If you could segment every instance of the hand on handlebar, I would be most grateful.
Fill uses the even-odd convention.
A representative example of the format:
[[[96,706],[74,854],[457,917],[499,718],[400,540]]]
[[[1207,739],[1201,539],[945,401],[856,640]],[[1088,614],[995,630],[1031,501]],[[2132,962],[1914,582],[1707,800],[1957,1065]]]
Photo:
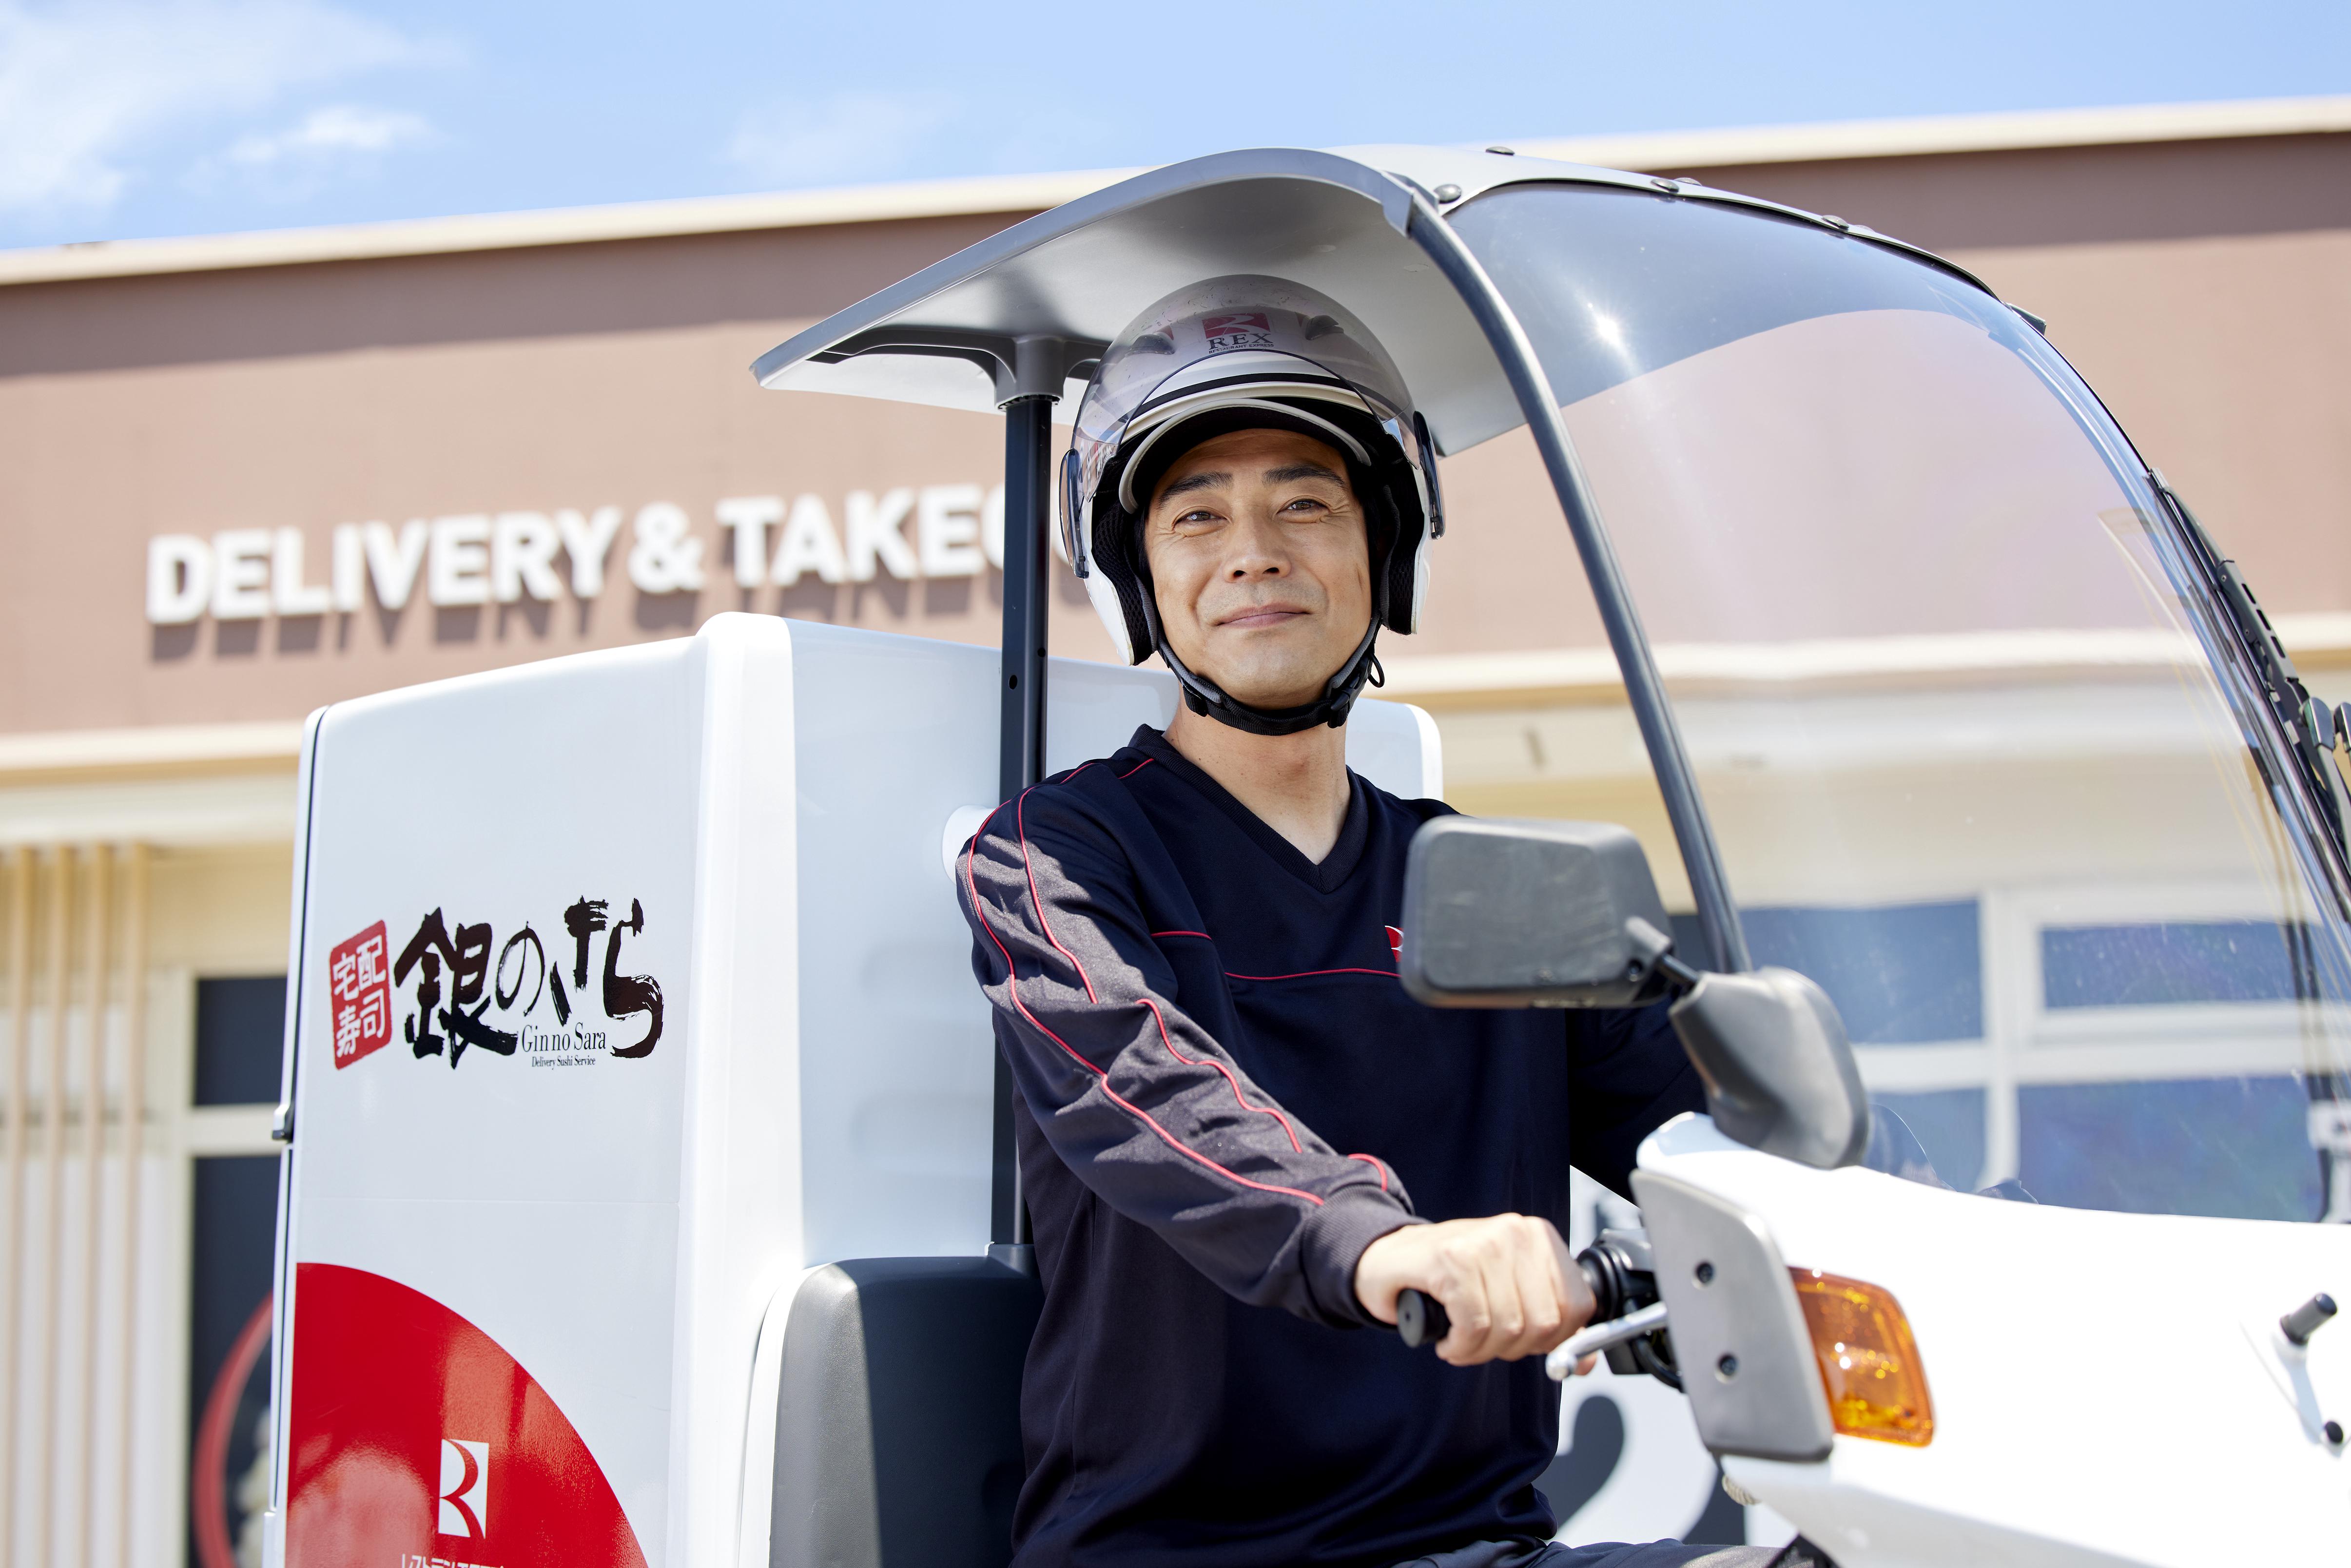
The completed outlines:
[[[1444,1308],[1452,1326],[1436,1348],[1440,1360],[1464,1366],[1547,1353],[1585,1323],[1595,1307],[1591,1288],[1553,1225],[1536,1217],[1506,1215],[1405,1227],[1374,1240],[1359,1260],[1354,1277],[1355,1291],[1364,1309],[1384,1322],[1395,1322],[1397,1296],[1405,1289],[1419,1290]]]

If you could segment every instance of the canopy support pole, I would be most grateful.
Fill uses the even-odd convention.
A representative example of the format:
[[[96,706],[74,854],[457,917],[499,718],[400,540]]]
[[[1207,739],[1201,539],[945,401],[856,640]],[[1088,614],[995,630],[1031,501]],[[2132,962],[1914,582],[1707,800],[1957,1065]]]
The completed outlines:
[[[1491,279],[1460,237],[1436,210],[1416,195],[1407,224],[1408,233],[1447,277],[1477,320],[1507,376],[1548,471],[1583,568],[1656,779],[1690,884],[1698,915],[1715,966],[1729,973],[1750,970],[1752,963],[1705,805],[1651,650],[1608,535],[1567,434],[1557,400],[1529,340]]]
[[[1005,523],[1000,679],[999,797],[1009,801],[1045,776],[1047,618],[1051,585],[1048,547],[1053,395],[1039,392],[1016,396],[1005,403]],[[990,1220],[991,1249],[1029,1246],[1031,1231],[1019,1175],[1013,1121],[1014,1089],[1008,1063],[1000,1051],[995,1053],[992,1186]],[[1057,391],[1061,369],[1057,342],[1053,372]]]

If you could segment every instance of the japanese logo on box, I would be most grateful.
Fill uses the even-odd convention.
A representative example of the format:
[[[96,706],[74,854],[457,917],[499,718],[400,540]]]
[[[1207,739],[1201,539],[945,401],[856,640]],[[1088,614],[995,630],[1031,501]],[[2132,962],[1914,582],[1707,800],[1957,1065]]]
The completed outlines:
[[[340,1070],[387,1045],[392,1038],[391,981],[387,961],[387,930],[381,920],[331,949],[329,972],[334,1062]]]

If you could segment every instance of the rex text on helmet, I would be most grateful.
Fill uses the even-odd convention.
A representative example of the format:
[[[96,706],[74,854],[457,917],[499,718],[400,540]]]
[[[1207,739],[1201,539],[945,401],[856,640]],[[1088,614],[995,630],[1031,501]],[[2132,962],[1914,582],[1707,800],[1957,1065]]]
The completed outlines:
[[[1426,593],[1428,541],[1443,528],[1434,477],[1434,450],[1393,361],[1342,305],[1309,287],[1270,277],[1230,276],[1190,286],[1149,307],[1112,342],[1079,409],[1062,477],[1062,543],[1113,643],[1131,664],[1156,652],[1181,683],[1189,707],[1247,731],[1276,735],[1341,723],[1375,669],[1378,631],[1414,632]],[[1155,497],[1173,470],[1210,446],[1254,460],[1210,465],[1234,481],[1253,475],[1258,504],[1266,475],[1288,471],[1294,489],[1301,468],[1339,465],[1334,490],[1360,519],[1367,558],[1368,610],[1353,649],[1306,699],[1279,706],[1252,706],[1186,664],[1167,637],[1144,537]],[[1295,461],[1260,461],[1286,441]]]

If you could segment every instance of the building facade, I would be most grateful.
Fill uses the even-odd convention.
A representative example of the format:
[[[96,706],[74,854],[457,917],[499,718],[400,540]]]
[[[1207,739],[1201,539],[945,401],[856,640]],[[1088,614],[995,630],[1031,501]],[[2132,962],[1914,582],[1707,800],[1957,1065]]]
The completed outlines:
[[[982,643],[996,640],[1001,588],[1001,431],[991,418],[756,389],[748,362],[803,326],[957,248],[1117,176],[1093,173],[0,254],[0,996],[5,1008],[5,1303],[0,1303],[0,1541],[13,1563],[225,1563],[251,1510],[275,1166],[271,1157],[299,733],[308,710],[355,695],[593,648],[684,635],[720,611],[751,611]],[[1674,175],[1850,218],[1948,255],[2032,313],[2245,570],[2319,692],[2351,698],[2351,101],[2330,99],[1646,137],[1521,147],[1522,152]],[[1430,708],[1445,738],[1447,798],[1467,810],[1624,820],[1642,832],[1672,897],[1678,871],[1565,534],[1527,442],[1509,435],[1452,459],[1425,633],[1391,645],[1388,692]],[[2049,845],[2019,830],[2000,852],[1907,858],[1870,919],[1884,974],[1917,978],[1923,1011],[1841,995],[1876,1087],[1909,1095],[1929,1148],[1971,1180],[2065,1181],[2039,1139],[2110,1013],[2065,993],[2066,904]],[[1871,799],[1930,769],[1899,722],[1922,691],[1974,691],[1978,674],[1880,638],[1780,664],[1761,646],[1661,634],[1667,673],[1687,702],[1732,701],[1761,678],[1855,737],[1851,831],[1867,841]],[[1758,927],[1802,956],[1858,911],[1819,909],[1761,831],[1737,879]],[[2182,867],[2138,920],[2186,942],[2237,918]],[[1771,757],[1699,754],[1725,819],[1774,797]],[[1109,656],[1079,584],[1057,568],[1050,636],[1058,653]],[[2045,758],[1980,788],[1986,811],[2065,774]],[[481,770],[553,763],[451,751],[438,768],[453,793]],[[2064,853],[2142,854],[2147,825],[2116,813],[2114,844]],[[2078,670],[2001,675],[2069,692]],[[2243,1049],[2292,1064],[2257,1019]],[[608,742],[582,715],[582,756]]]

